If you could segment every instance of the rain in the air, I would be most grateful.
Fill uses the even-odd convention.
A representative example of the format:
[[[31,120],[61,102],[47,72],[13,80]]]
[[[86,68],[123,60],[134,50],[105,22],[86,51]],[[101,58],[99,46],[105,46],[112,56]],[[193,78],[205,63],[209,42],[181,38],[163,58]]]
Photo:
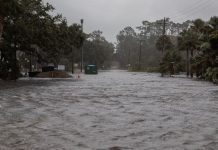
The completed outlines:
[[[218,8],[218,1],[214,0],[62,0],[0,0],[0,150],[218,150],[218,144]]]

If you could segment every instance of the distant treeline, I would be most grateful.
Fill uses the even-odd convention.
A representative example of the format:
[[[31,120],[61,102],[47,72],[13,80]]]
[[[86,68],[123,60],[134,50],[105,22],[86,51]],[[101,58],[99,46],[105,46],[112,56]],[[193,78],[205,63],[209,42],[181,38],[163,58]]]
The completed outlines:
[[[213,17],[208,21],[204,21],[200,19],[197,19],[193,21],[189,20],[183,23],[175,23],[168,18],[164,21],[165,20],[158,20],[154,22],[143,21],[141,26],[137,27],[136,30],[131,27],[127,27],[120,31],[117,37],[116,58],[120,63],[122,68],[128,68],[132,70],[137,70],[141,71],[145,70],[159,70],[163,74],[173,74],[178,73],[182,71],[186,71],[188,76],[193,77],[194,73],[198,77],[212,81],[217,83],[218,77],[218,17]],[[155,69],[148,69],[150,68],[157,68]]]

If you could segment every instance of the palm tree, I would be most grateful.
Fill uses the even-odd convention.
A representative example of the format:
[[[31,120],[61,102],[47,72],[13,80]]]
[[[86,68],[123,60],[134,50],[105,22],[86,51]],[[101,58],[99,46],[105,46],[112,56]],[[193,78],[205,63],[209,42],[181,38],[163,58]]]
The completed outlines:
[[[164,52],[165,50],[169,50],[173,48],[174,46],[172,43],[170,38],[166,35],[162,35],[157,41],[156,44],[156,48],[160,51],[162,52],[162,59],[160,64],[160,68],[162,68],[162,67],[164,64],[163,60],[164,58]],[[164,74],[164,70],[161,69],[160,71],[161,71],[161,75],[163,78]]]
[[[217,80],[218,76],[217,78],[218,72],[217,73],[218,64],[217,59],[218,54],[217,49],[218,51],[218,18],[216,17],[212,17],[210,21],[207,23],[203,24],[202,21],[197,21],[192,29],[197,33],[198,33],[200,44],[199,50],[197,54],[194,58],[193,66],[195,67],[197,77],[199,76],[204,78],[208,80]]]
[[[178,44],[179,50],[186,50],[186,66],[187,76],[189,76],[191,72],[191,77],[193,77],[193,71],[191,71],[190,70],[190,61],[189,54],[191,51],[191,56],[193,59],[193,51],[198,48],[199,43],[198,34],[191,29],[187,29],[189,30],[184,30],[180,35],[178,38]]]

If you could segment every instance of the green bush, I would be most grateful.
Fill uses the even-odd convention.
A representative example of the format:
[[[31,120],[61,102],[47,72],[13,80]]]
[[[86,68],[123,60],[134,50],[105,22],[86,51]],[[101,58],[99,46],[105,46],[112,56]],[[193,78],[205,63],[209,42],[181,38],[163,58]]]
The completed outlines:
[[[19,76],[20,78],[20,73],[18,64],[16,65],[12,64],[14,63],[10,63],[7,61],[0,61],[0,79],[7,80],[14,80],[18,79]]]
[[[168,73],[173,74],[178,73],[183,70],[182,59],[182,57],[181,57],[179,52],[176,50],[168,50],[165,54],[163,58],[162,63],[160,65],[160,72],[163,73]]]
[[[212,82],[217,84],[218,82],[218,67],[213,68],[209,67],[206,71],[205,75],[204,76],[206,80],[211,81],[212,81]]]

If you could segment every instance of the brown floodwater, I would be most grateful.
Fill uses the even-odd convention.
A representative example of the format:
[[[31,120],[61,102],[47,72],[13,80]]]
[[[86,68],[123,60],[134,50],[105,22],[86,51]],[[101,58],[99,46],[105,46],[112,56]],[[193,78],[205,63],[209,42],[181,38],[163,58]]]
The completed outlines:
[[[159,74],[139,73],[134,73],[116,70],[116,71],[101,72],[97,75],[81,75],[81,79],[20,79],[19,81],[6,83],[2,81],[0,83],[0,150],[218,150],[218,87],[211,83],[179,77],[171,78],[161,78]]]

